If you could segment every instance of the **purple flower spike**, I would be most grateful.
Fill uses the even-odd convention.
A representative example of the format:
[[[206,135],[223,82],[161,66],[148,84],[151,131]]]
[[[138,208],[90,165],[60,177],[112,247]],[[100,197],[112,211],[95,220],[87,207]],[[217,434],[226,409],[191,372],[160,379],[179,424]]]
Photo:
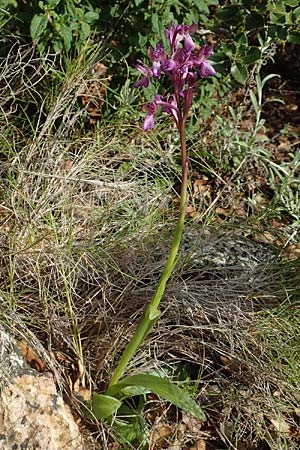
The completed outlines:
[[[155,100],[145,105],[147,115],[143,127],[144,131],[153,128],[154,124],[154,116],[157,112],[159,106],[162,106],[162,111],[172,116],[178,129],[187,119],[194,95],[194,90],[198,81],[203,78],[215,75],[215,70],[207,60],[212,53],[213,49],[212,45],[205,45],[197,48],[191,36],[198,30],[197,24],[187,25],[179,25],[175,26],[173,21],[165,31],[166,37],[169,42],[171,51],[169,56],[161,43],[157,43],[155,49],[151,47],[148,48],[148,56],[153,66],[149,67],[141,61],[137,61],[136,67],[142,74],[141,79],[135,83],[135,87],[148,87],[150,77],[159,79],[164,75],[171,81],[172,87],[172,91],[168,93],[164,101],[161,95],[156,95]]]

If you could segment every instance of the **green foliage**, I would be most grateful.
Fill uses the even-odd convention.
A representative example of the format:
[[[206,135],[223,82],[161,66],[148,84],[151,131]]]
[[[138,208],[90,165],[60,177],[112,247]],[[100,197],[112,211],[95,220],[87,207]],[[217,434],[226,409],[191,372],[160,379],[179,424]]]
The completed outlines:
[[[282,399],[277,399],[278,404],[282,401],[286,401],[288,396],[293,404],[298,403],[298,390],[300,374],[299,369],[300,353],[299,338],[300,312],[298,296],[295,302],[287,303],[272,311],[265,314],[262,318],[258,318],[256,325],[258,330],[257,337],[260,342],[261,347],[269,362],[266,368],[273,377],[275,372],[277,377],[283,384],[283,389],[284,395]],[[300,264],[294,263],[294,272]]]
[[[243,84],[249,76],[249,68],[255,64],[262,64],[264,60],[272,56],[274,49],[274,44],[288,42],[299,43],[299,10],[298,3],[292,0],[288,2],[232,0],[227,2],[224,6],[220,5],[218,0],[199,0],[195,2],[190,0],[160,1],[147,2],[138,0],[129,4],[125,14],[122,2],[116,2],[105,17],[106,23],[112,23],[113,18],[120,21],[119,31],[115,30],[114,37],[118,45],[112,49],[110,56],[112,64],[120,60],[120,56],[136,58],[139,53],[145,55],[149,41],[152,46],[160,35],[164,42],[164,28],[172,21],[189,24],[195,22],[199,23],[199,33],[205,42],[207,30],[213,33],[214,38],[217,42],[214,55],[215,67],[218,72],[230,74],[237,83]],[[123,33],[121,37],[118,33]]]
[[[93,419],[95,417],[98,419],[104,419],[112,415],[119,409],[122,404],[119,400],[111,396],[100,394],[94,393],[92,401],[90,405],[90,409],[92,412],[92,414],[88,413],[87,414],[88,417]]]
[[[119,443],[124,445],[123,449],[128,448],[132,449],[132,444],[138,443],[140,449],[149,449],[149,427],[143,415],[143,409],[146,403],[146,399],[145,396],[140,396],[136,407],[134,404],[128,405],[123,404],[118,411],[118,415],[113,422],[113,429]]]
[[[30,36],[33,42],[37,45],[38,51],[42,54],[50,50],[65,56],[70,54],[74,56],[80,51],[91,33],[92,28],[99,17],[100,9],[97,7],[93,8],[88,1],[81,2],[80,0],[45,0],[37,2],[33,0],[26,2],[26,8],[23,2],[19,0],[14,2],[8,3],[3,0],[0,0],[0,6],[7,12],[14,14],[16,22],[12,25],[15,29],[15,34]]]
[[[113,385],[106,391],[104,397],[103,395],[95,394],[91,405],[91,412],[96,418],[101,419],[108,417],[118,410],[121,405],[120,401],[130,397],[147,393],[154,393],[201,420],[205,419],[204,413],[200,407],[188,394],[166,378],[163,378],[148,374],[139,374],[124,378],[120,382]]]
[[[268,172],[270,186],[274,193],[273,205],[279,215],[282,213],[288,213],[292,219],[292,226],[299,229],[300,221],[300,200],[299,191],[300,183],[299,179],[300,161],[300,150],[289,154],[290,159],[289,163],[284,161],[279,164],[273,162],[270,153],[266,149],[261,147],[260,143],[257,139],[257,133],[264,125],[264,121],[261,117],[263,102],[263,90],[267,82],[279,75],[273,74],[269,74],[263,79],[261,79],[258,73],[255,78],[256,83],[257,95],[250,89],[250,97],[256,117],[255,127],[253,131],[253,138],[251,142],[252,147],[255,146],[257,155],[260,162]],[[283,103],[282,99],[272,98],[267,101]]]
[[[211,26],[215,31],[221,33],[223,41],[216,55],[217,70],[221,71],[229,67],[233,79],[243,85],[249,76],[249,66],[256,64],[261,64],[265,58],[272,57],[274,44],[288,42],[299,43],[300,8],[298,7],[298,1],[292,0],[288,2],[280,1],[270,1],[264,2],[244,0],[235,1],[233,0],[224,6],[217,9],[215,18]]]
[[[32,18],[30,25],[30,34],[33,42],[37,43],[39,51],[42,53],[47,49],[52,48],[56,54],[62,52],[68,53],[73,47],[76,52],[80,51],[84,43],[91,33],[91,26],[99,17],[99,11],[93,9],[85,2],[83,3],[77,0],[67,0],[65,3],[60,0],[47,0],[38,2],[38,7],[41,12],[37,12]]]
[[[287,42],[300,44],[300,8],[296,0],[280,1],[271,0],[267,1],[233,0],[220,4],[219,0],[174,0],[155,1],[136,0],[125,5],[122,0],[107,3],[103,0],[86,0],[82,2],[78,0],[43,0],[39,1],[31,0],[25,4],[20,0],[12,2],[0,0],[0,8],[15,15],[15,22],[11,27],[15,35],[29,36],[37,45],[39,52],[43,54],[50,49],[63,57],[76,55],[92,33],[95,40],[104,35],[107,48],[106,64],[114,67],[115,78],[113,82],[123,84],[127,74],[128,68],[120,64],[120,60],[126,58],[131,69],[137,59],[146,55],[148,45],[154,45],[159,36],[165,44],[164,29],[172,21],[189,24],[195,22],[199,24],[199,36],[206,42],[208,33],[216,42],[213,60],[217,71],[222,77],[223,83],[225,74],[235,83],[244,84],[248,78],[253,65],[260,65],[274,55],[274,44]]]
[[[270,178],[270,185],[274,193],[274,207],[279,215],[287,213],[292,217],[292,227],[298,231],[300,224],[300,182],[299,178],[300,166],[300,151],[298,150],[293,154],[289,153],[290,161],[288,162],[282,162],[280,165],[273,162],[267,166]]]

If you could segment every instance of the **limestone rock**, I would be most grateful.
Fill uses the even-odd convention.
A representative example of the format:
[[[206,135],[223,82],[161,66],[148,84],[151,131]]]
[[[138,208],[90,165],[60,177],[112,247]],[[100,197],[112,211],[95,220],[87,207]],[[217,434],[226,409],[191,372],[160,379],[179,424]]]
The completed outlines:
[[[0,450],[76,450],[84,450],[84,442],[78,426],[75,421],[68,406],[64,402],[62,398],[57,392],[53,378],[50,373],[39,373],[30,368],[18,351],[16,344],[6,331],[0,328]]]

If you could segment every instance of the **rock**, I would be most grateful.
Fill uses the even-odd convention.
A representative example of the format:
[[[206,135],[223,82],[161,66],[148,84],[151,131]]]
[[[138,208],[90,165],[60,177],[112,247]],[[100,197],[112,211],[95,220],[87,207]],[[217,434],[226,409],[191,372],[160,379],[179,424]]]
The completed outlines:
[[[275,260],[276,254],[273,246],[253,241],[252,240],[237,233],[218,235],[213,236],[208,233],[202,237],[196,230],[188,229],[183,238],[183,247],[189,256],[199,268],[204,267],[216,268],[219,267],[237,267],[244,268],[261,266]]]
[[[0,450],[72,450],[84,450],[84,440],[68,406],[64,402],[62,398],[57,392],[53,378],[50,373],[38,373],[29,366],[19,352],[16,343],[5,330],[0,327],[0,446]]]

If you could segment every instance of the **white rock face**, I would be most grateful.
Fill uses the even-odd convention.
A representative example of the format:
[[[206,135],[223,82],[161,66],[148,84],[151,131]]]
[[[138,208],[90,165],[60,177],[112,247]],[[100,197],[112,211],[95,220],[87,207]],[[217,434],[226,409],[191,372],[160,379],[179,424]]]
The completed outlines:
[[[0,450],[84,450],[84,443],[78,426],[74,420],[69,407],[64,403],[62,397],[57,392],[51,373],[39,373],[33,370],[19,353],[16,344],[6,332],[0,327]]]

